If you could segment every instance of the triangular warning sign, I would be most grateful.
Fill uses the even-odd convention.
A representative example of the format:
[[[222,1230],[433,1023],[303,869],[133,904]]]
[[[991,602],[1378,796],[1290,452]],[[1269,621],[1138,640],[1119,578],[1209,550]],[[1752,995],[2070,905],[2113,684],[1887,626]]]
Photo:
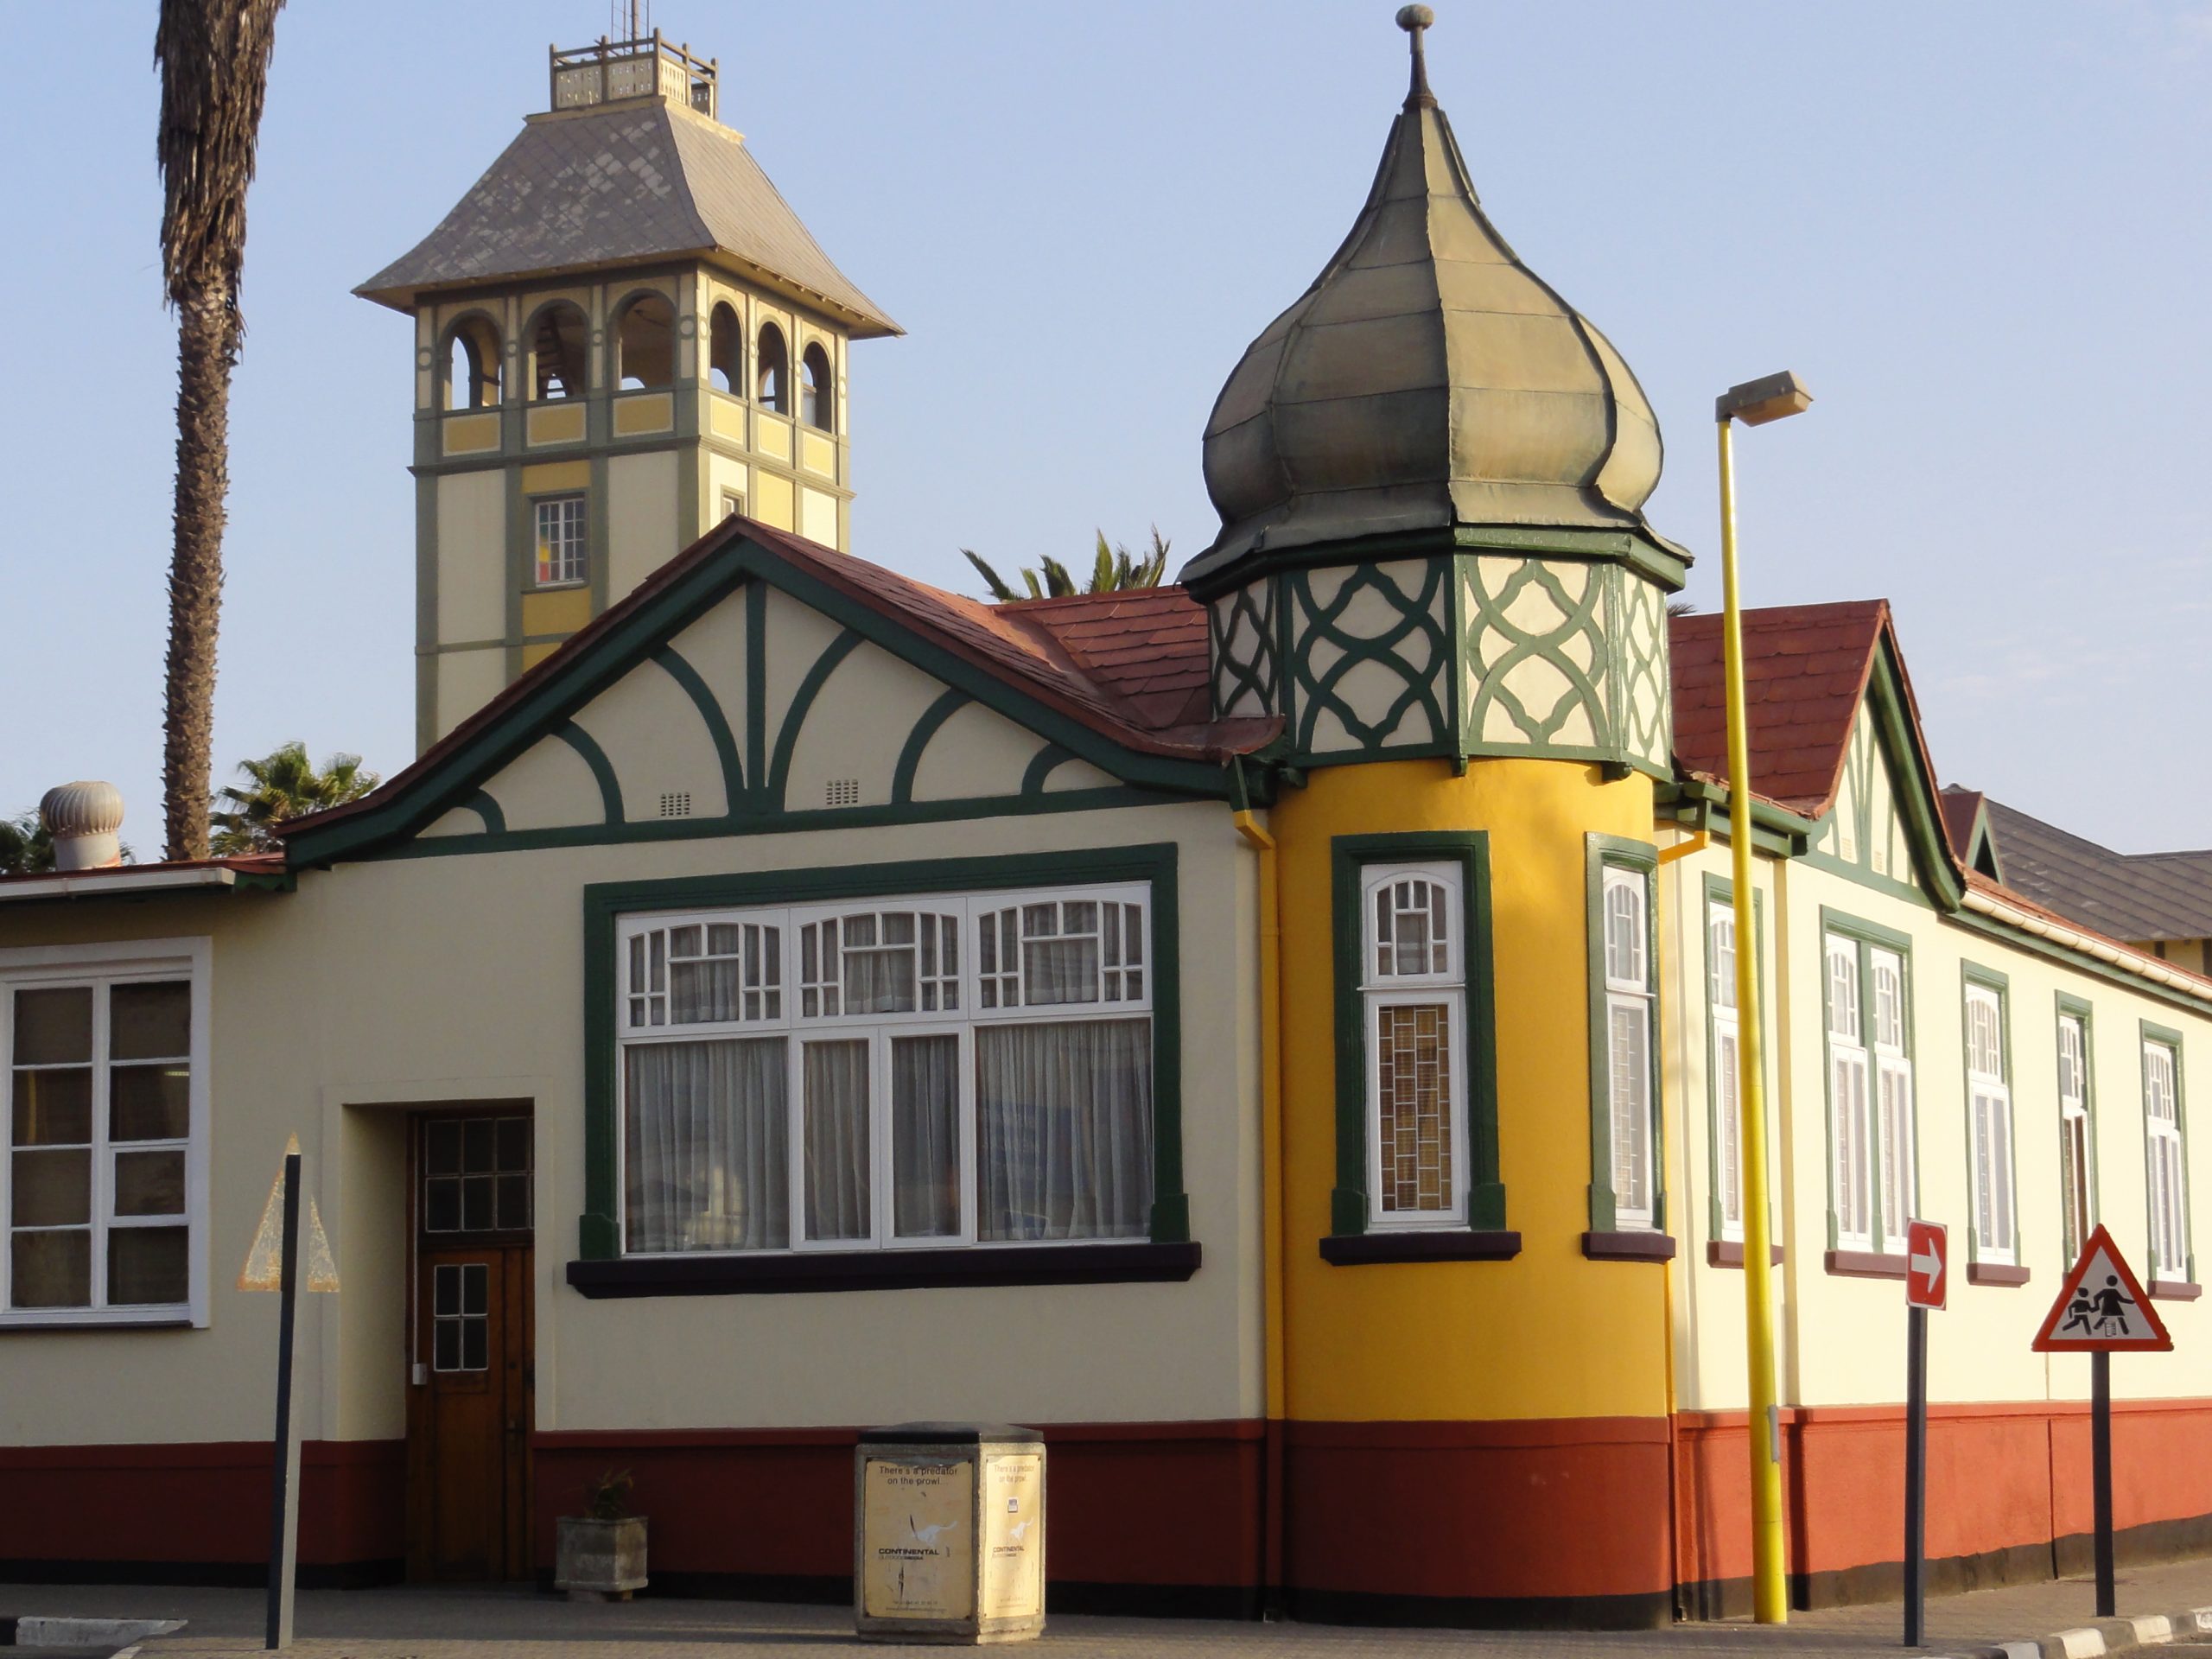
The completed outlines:
[[[262,1218],[237,1282],[240,1291],[277,1291],[283,1285],[282,1242],[285,1189],[284,1166],[281,1164],[266,1200]],[[340,1287],[334,1262],[314,1197],[309,1193],[301,1248],[306,1264],[301,1287],[309,1292],[336,1293]],[[299,1153],[298,1137],[295,1135],[288,1141],[287,1156]]]
[[[2031,1347],[2036,1351],[2169,1351],[2174,1344],[2142,1287],[2101,1224],[2093,1230],[2078,1261],[2063,1281],[2058,1295]]]

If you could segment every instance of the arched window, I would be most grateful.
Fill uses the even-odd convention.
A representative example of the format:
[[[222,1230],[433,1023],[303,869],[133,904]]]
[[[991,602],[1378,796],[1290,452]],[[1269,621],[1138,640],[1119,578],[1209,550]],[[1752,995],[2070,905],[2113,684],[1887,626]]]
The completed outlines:
[[[582,311],[574,304],[562,301],[538,312],[530,329],[530,385],[531,399],[538,401],[582,397],[588,391],[587,357],[588,326]]]
[[[834,429],[834,393],[828,355],[820,344],[809,344],[803,355],[800,378],[801,416],[807,425],[826,431]]]
[[[617,330],[617,385],[622,391],[672,386],[674,378],[675,340],[673,309],[667,299],[658,294],[648,293],[635,297],[622,311]]]
[[[725,302],[714,305],[710,319],[709,379],[714,388],[734,397],[742,397],[744,386],[742,365],[743,343],[741,326],[735,308]]]
[[[500,397],[501,344],[498,329],[487,316],[474,315],[457,322],[448,338],[444,407],[449,410],[496,406]]]
[[[761,327],[756,355],[756,382],[758,400],[765,408],[779,414],[789,414],[789,359],[784,335],[777,326],[771,322]]]

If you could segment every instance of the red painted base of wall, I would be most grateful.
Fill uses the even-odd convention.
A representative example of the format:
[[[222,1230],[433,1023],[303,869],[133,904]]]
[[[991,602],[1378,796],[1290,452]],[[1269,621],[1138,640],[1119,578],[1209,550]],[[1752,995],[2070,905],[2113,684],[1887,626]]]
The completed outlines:
[[[1626,1626],[1737,1611],[1750,1572],[1745,1414],[1631,1419],[1479,1423],[1291,1423],[1280,1426],[1282,1583],[1266,1583],[1262,1520],[1270,1507],[1264,1428],[1259,1422],[1044,1426],[1050,1452],[1052,1606],[1249,1616],[1274,1600],[1297,1618],[1358,1623]],[[841,1599],[850,1593],[852,1429],[545,1433],[535,1440],[538,1567],[550,1575],[555,1518],[579,1508],[585,1481],[611,1467],[635,1472],[634,1503],[651,1520],[653,1583],[661,1592]],[[0,1571],[43,1580],[136,1577],[258,1582],[265,1556],[270,1452],[261,1444],[0,1449]],[[2082,1405],[1936,1406],[1929,1427],[1929,1545],[1935,1588],[1961,1588],[2080,1570],[2090,1522],[2088,1421]],[[1903,1415],[1898,1408],[1798,1408],[1783,1415],[1793,1599],[1802,1606],[1896,1596],[1901,1578]],[[2115,1406],[2116,1516],[2126,1559],[2212,1550],[2212,1401]],[[405,1554],[405,1447],[396,1442],[309,1443],[303,1453],[301,1562],[311,1583],[395,1578]]]
[[[2084,1402],[1931,1405],[1929,1430],[1928,1550],[1935,1588],[1965,1589],[2052,1575],[2075,1567],[2072,1543],[2092,1529],[2088,1408]],[[1902,1407],[1786,1408],[1782,1414],[1783,1474],[1794,1600],[1805,1607],[1893,1597],[1901,1592],[1904,1427]],[[2189,1547],[2195,1522],[2212,1515],[2212,1401],[2117,1402],[2113,1408],[2115,1529],[2132,1541],[2138,1559]],[[1750,1573],[1747,1419],[1739,1413],[1682,1414],[1677,1421],[1675,1573],[1692,1614],[1732,1611]]]
[[[262,1582],[269,1552],[271,1448],[266,1442],[0,1448],[0,1560],[19,1575],[51,1579],[145,1574]],[[305,1442],[302,1456],[299,1560],[309,1582],[396,1578],[404,1554],[404,1442]]]

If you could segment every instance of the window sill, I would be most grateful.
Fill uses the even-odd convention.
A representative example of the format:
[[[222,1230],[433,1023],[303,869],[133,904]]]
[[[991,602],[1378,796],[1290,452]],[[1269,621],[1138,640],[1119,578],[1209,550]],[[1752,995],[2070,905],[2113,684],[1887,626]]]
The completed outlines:
[[[0,1315],[0,1336],[38,1333],[71,1333],[187,1330],[197,1328],[190,1314],[137,1317],[94,1318],[80,1317],[59,1319]]]
[[[1905,1255],[1832,1249],[1825,1254],[1825,1270],[1831,1275],[1847,1277],[1904,1280],[1908,1275],[1908,1262]]]
[[[2202,1295],[2202,1286],[2195,1282],[2154,1279],[2146,1285],[2147,1294],[2155,1300],[2195,1300]]]
[[[1319,1254],[1325,1262],[1339,1266],[1389,1263],[1511,1260],[1521,1252],[1521,1235],[1514,1230],[1435,1230],[1388,1231],[1325,1236],[1319,1242]]]
[[[664,1256],[569,1262],[567,1281],[583,1296],[593,1299],[846,1291],[908,1288],[1186,1281],[1198,1270],[1201,1248],[1196,1241],[1163,1243],[1139,1242],[1058,1245],[820,1252],[781,1255]]]
[[[1967,1277],[1969,1284],[2008,1287],[2023,1286],[2030,1281],[2031,1271],[2024,1267],[1999,1263],[1984,1263],[1977,1262],[1968,1264]]]
[[[1605,1232],[1587,1231],[1582,1235],[1582,1249],[1586,1258],[1594,1260],[1666,1262],[1675,1259],[1677,1242],[1670,1236],[1653,1230],[1623,1230]]]
[[[1745,1245],[1740,1241],[1712,1240],[1708,1242],[1707,1257],[1709,1266],[1718,1268],[1741,1268],[1746,1264]],[[1773,1245],[1769,1248],[1771,1265],[1781,1265],[1786,1257],[1783,1247]]]

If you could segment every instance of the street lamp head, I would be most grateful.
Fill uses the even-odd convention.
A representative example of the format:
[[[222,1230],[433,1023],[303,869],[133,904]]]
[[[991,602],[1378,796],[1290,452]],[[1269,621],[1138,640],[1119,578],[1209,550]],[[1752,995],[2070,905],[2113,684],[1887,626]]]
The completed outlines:
[[[1793,372],[1785,371],[1733,386],[1716,399],[1716,420],[1724,424],[1733,419],[1751,426],[1763,424],[1802,412],[1813,402],[1812,397]]]

